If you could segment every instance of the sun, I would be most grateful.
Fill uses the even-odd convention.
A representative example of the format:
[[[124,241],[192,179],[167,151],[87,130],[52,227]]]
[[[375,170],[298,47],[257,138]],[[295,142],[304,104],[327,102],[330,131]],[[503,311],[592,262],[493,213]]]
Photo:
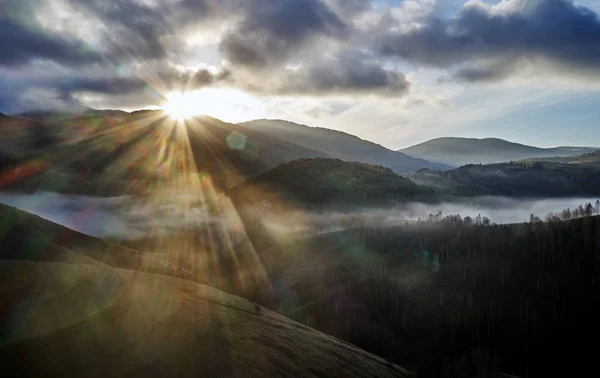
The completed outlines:
[[[205,88],[203,89],[185,92],[172,92],[168,94],[162,108],[168,115],[177,120],[184,120],[201,115],[205,115],[217,118],[227,122],[240,122],[252,119],[260,118],[263,114],[263,104],[243,91],[229,88]]]
[[[173,118],[179,120],[183,120],[202,114],[202,111],[191,92],[183,93],[179,92],[175,92],[167,95],[167,100],[163,106],[164,111]]]

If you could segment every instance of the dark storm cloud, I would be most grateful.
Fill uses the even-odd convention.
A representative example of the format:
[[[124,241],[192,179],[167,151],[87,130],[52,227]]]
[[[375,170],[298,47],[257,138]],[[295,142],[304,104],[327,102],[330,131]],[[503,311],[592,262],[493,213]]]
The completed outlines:
[[[105,42],[114,58],[122,59],[134,59],[161,58],[166,56],[170,47],[167,42],[168,38],[173,32],[169,27],[163,9],[131,0],[68,0],[69,3],[85,17],[98,20],[104,26]]]
[[[36,59],[45,59],[54,61],[69,66],[77,66],[99,61],[101,58],[99,54],[90,50],[82,43],[76,40],[54,34],[29,26],[23,25],[11,20],[5,19],[0,19],[0,66],[13,66],[22,65]]]
[[[485,65],[466,67],[458,69],[452,76],[452,78],[459,81],[478,82],[494,82],[502,80],[511,75],[516,70],[514,62],[502,61]]]
[[[78,78],[72,78],[60,80],[53,83],[48,83],[48,87],[53,89],[57,92],[57,97],[67,104],[74,104],[79,102],[74,98],[74,94],[84,92],[91,93],[118,95],[130,94],[142,91],[146,87],[146,83],[142,80],[134,78],[107,77],[103,78],[91,78],[82,77]]]
[[[365,11],[371,8],[372,0],[325,0],[326,3],[337,13],[345,16],[352,17]]]
[[[308,67],[300,68],[289,75],[281,90],[283,92],[290,92],[320,94],[341,93],[374,93],[388,95],[402,95],[408,90],[409,84],[403,74],[397,71],[384,68],[381,63],[374,57],[364,53],[351,51],[314,61]]]
[[[282,0],[278,1],[262,0],[257,0],[247,11],[242,20],[223,40],[220,47],[221,51],[233,64],[258,68],[262,68],[275,62],[279,64],[287,58],[294,50],[299,48],[313,37],[319,36],[340,37],[347,27],[344,23],[326,4],[319,0]]]
[[[542,59],[562,67],[598,71],[600,67],[600,21],[595,13],[589,9],[564,0],[535,0],[527,3],[524,10],[501,13],[493,13],[481,5],[469,5],[463,8],[455,19],[449,21],[431,17],[425,25],[408,32],[380,32],[380,51],[387,56],[396,56],[407,60],[438,67],[446,67],[467,62],[474,59]],[[510,74],[500,64],[471,68],[458,73],[461,78],[469,80],[495,79]]]

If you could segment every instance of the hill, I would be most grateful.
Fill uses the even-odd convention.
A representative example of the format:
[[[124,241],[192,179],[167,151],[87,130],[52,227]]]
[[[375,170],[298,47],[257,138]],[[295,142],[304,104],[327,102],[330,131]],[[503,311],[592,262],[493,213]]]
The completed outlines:
[[[419,184],[444,190],[448,193],[456,195],[499,195],[515,197],[532,197],[536,198],[547,197],[595,196],[600,194],[600,170],[593,167],[574,164],[563,164],[541,161],[537,162],[516,162],[485,165],[468,165],[449,171],[422,171],[408,177]]]
[[[0,134],[3,136],[0,139],[0,153],[6,156],[10,156],[16,158],[21,158],[30,152],[38,151],[49,146],[56,142],[52,135],[57,133],[53,127],[42,123],[23,118],[0,115]]]
[[[260,204],[267,200],[270,205],[285,208],[291,206],[302,208],[334,208],[338,209],[374,206],[384,206],[409,201],[433,197],[434,193],[431,189],[417,185],[411,181],[395,173],[389,168],[355,162],[347,162],[337,159],[299,159],[282,165],[236,187],[228,193],[236,204]]]
[[[458,166],[469,164],[487,164],[522,160],[527,158],[557,156],[571,156],[594,151],[596,148],[580,147],[539,148],[511,142],[496,138],[487,138],[483,139],[446,137],[434,139],[411,147],[399,150],[407,155],[449,165]]]
[[[546,157],[540,158],[526,159],[525,161],[530,163],[537,162],[548,162],[553,163],[575,165],[579,166],[588,167],[600,168],[600,151],[595,151],[597,152],[592,152],[574,156],[562,157]]]
[[[71,233],[58,226],[5,207],[0,207],[1,242],[0,275],[0,369],[2,376],[121,377],[173,376],[178,377],[216,376],[233,377],[294,376],[320,376],[394,377],[411,376],[406,370],[351,345],[294,322],[269,310],[206,285],[165,274],[154,274],[138,270],[135,265],[118,268],[84,256],[88,251],[101,257],[106,244],[90,238],[82,254],[72,251],[71,239],[56,238],[57,234]],[[23,229],[15,233],[11,231],[15,225]]]
[[[50,142],[41,150],[22,145],[16,150],[23,151],[17,164],[24,165],[35,161],[38,168],[26,176],[22,174],[5,189],[30,191],[41,190],[100,195],[143,194],[158,186],[199,187],[200,177],[209,177],[212,185],[218,190],[235,185],[292,158],[318,155],[317,152],[249,130],[243,130],[237,126],[207,117],[200,117],[190,120],[185,124],[179,124],[159,111],[145,111],[128,114],[115,113],[110,116],[94,114],[83,115],[59,121],[48,127]],[[46,125],[21,118],[9,117],[8,121],[0,120],[0,127],[5,129],[16,120],[37,125]],[[23,127],[15,128],[21,135],[32,136],[37,135]],[[15,143],[7,143],[7,147],[0,150],[12,152],[9,147]]]
[[[14,170],[17,165],[35,162],[36,168],[16,177],[10,170],[4,174],[11,176],[10,184],[4,184],[4,189],[33,191],[41,190],[100,195],[143,194],[158,186],[168,186],[195,190],[204,176],[217,192],[229,188],[287,162],[302,158],[337,157],[348,140],[348,152],[342,155],[349,160],[384,161],[397,171],[412,171],[425,167],[440,167],[418,159],[409,158],[369,142],[341,133],[329,132],[342,142],[332,143],[338,150],[324,150],[318,135],[313,135],[313,147],[308,139],[279,134],[263,128],[229,124],[210,117],[197,117],[180,124],[168,117],[161,111],[143,111],[131,113],[106,111],[89,111],[81,115],[46,123],[15,117],[0,120],[0,128],[13,130],[22,138],[43,138],[39,149],[29,145],[18,146],[4,138],[6,145],[0,149],[0,154],[22,151],[17,162],[5,158]],[[33,127],[9,127],[16,122],[40,126],[45,133],[33,132]],[[309,128],[298,126],[300,130]]]
[[[291,141],[295,144],[319,151],[319,155],[313,157],[323,157],[336,158],[346,161],[356,161],[369,164],[386,166],[398,173],[414,172],[422,168],[435,169],[445,169],[450,167],[443,164],[436,164],[401,153],[390,150],[382,146],[347,133],[319,127],[311,127],[281,120],[266,120],[262,119],[239,124],[243,128],[262,132],[282,140]]]

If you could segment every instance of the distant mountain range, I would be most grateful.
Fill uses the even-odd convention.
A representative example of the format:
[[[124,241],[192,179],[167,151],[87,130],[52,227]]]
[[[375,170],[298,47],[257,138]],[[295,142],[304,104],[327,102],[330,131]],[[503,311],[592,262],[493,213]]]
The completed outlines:
[[[0,173],[13,167],[15,172],[0,177],[0,190],[36,191],[40,190],[104,196],[152,193],[155,187],[179,189],[187,182],[187,190],[193,190],[200,185],[196,177],[210,177],[210,184],[217,193],[235,188],[237,193],[244,192],[250,200],[249,187],[260,196],[279,196],[303,205],[323,206],[340,205],[348,206],[389,204],[408,200],[435,200],[435,195],[454,195],[495,194],[511,196],[551,196],[596,195],[600,186],[600,157],[593,148],[565,147],[546,149],[527,146],[496,139],[441,138],[404,150],[408,153],[428,151],[426,158],[455,165],[529,159],[522,162],[464,167],[450,170],[448,165],[409,156],[345,133],[278,120],[260,120],[237,124],[228,123],[209,117],[196,117],[181,125],[160,111],[120,112],[89,110],[74,117],[61,119],[49,114],[29,118],[0,116]]]
[[[435,169],[449,169],[448,165],[437,163],[432,163],[423,159],[411,157],[403,153],[390,150],[382,146],[347,133],[319,127],[311,127],[281,120],[257,120],[239,124],[237,126],[267,134],[271,136],[317,152],[318,154],[310,157],[336,158],[346,161],[356,161],[369,164],[382,165],[390,168],[397,173],[410,173],[424,168]]]
[[[20,176],[13,189],[38,190],[58,190],[85,194],[114,195],[149,190],[155,185],[164,185],[178,174],[202,173],[210,175],[213,185],[220,189],[229,188],[287,162],[304,158],[332,158],[386,166],[398,173],[409,173],[424,169],[444,169],[448,166],[418,159],[342,132],[304,126],[282,121],[255,121],[236,125],[208,117],[196,117],[179,126],[161,111],[143,111],[130,113],[117,111],[97,111],[89,110],[81,114],[68,116],[61,113],[46,113],[27,114],[23,117],[2,117],[0,127],[3,133],[0,164],[4,161],[14,163],[14,158],[25,160],[43,155],[45,163],[50,166],[44,171],[27,178]],[[171,170],[168,174],[160,176],[160,170]]]
[[[510,142],[502,139],[494,138],[477,139],[471,138],[443,137],[432,140],[398,151],[410,156],[448,165],[459,166],[470,164],[488,164],[521,160],[531,158],[566,156],[573,156],[596,151],[600,148],[588,147],[571,147],[541,148]]]

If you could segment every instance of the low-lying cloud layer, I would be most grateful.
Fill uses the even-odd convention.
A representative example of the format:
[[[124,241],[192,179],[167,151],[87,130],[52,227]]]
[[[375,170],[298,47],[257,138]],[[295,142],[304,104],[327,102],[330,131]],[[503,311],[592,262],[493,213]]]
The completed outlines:
[[[222,221],[221,219],[211,216],[200,206],[194,205],[186,198],[172,197],[171,202],[163,203],[154,203],[146,199],[131,197],[122,197],[106,198],[86,196],[67,195],[45,192],[40,192],[33,194],[16,194],[0,193],[0,203],[20,209],[66,227],[94,237],[132,240],[171,234],[179,231],[208,226]]]
[[[16,194],[0,193],[0,203],[8,205],[36,215],[66,227],[95,237],[128,240],[142,239],[174,234],[180,231],[196,229],[220,224],[231,232],[231,237],[237,240],[245,235],[243,230],[232,227],[231,214],[212,215],[192,198],[172,196],[169,202],[156,203],[147,198],[125,197],[103,198],[98,197],[67,195],[45,192],[31,194]],[[366,211],[352,214],[342,213],[317,214],[311,213],[290,213],[263,215],[264,224],[271,231],[277,233],[309,234],[314,233],[338,231],[346,227],[349,217],[360,217],[365,224],[380,224],[384,222],[407,221],[427,218],[431,214],[437,214],[469,216],[475,218],[479,215],[486,217],[497,223],[516,223],[528,221],[532,212],[543,219],[550,212],[558,213],[567,208],[575,208],[588,202],[595,203],[597,199],[587,198],[579,198],[522,200],[499,197],[476,197],[463,202],[452,202],[436,204],[413,203],[393,209]]]

